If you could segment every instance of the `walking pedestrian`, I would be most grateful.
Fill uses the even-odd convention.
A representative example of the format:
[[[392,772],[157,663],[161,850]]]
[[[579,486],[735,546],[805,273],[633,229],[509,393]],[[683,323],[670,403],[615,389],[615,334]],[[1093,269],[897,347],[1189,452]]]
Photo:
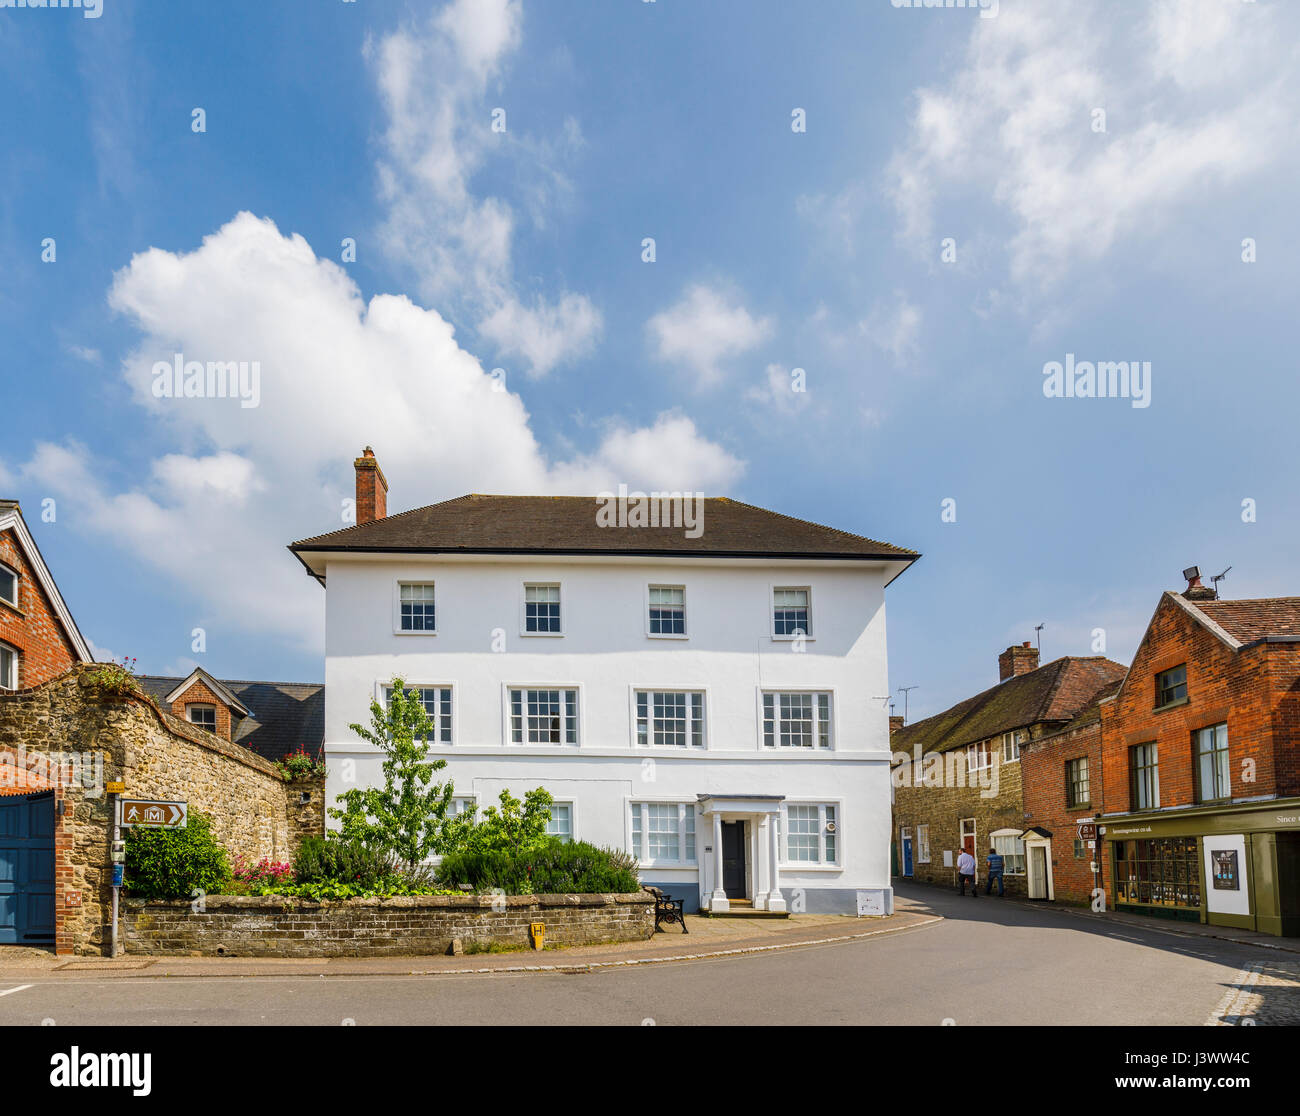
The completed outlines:
[[[968,851],[963,849],[958,858],[957,866],[960,882],[960,892],[964,897],[967,880],[969,880],[971,887],[971,897],[977,897],[978,893],[975,877],[976,863],[974,856]]]
[[[999,897],[1004,897],[1004,871],[1005,865],[1003,856],[997,853],[996,848],[990,847],[986,860],[988,871],[988,875],[986,883],[986,894],[990,894],[994,881],[997,882]]]

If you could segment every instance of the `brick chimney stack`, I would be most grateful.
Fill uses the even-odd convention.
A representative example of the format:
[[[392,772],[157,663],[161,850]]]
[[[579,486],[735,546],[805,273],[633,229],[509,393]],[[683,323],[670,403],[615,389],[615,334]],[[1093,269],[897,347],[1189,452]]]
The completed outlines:
[[[358,525],[386,517],[386,499],[388,484],[370,446],[366,446],[361,457],[354,460],[356,487],[355,520]]]
[[[1036,670],[1039,665],[1039,651],[1031,645],[1029,641],[1025,641],[1019,646],[1011,646],[999,655],[998,663],[999,669],[999,680],[1003,681]]]
[[[889,729],[891,737],[896,732],[904,726],[904,717],[901,715],[890,715],[889,720]]]
[[[1213,588],[1204,586],[1201,581],[1200,567],[1194,566],[1184,570],[1183,575],[1188,581],[1187,587],[1182,595],[1185,599],[1193,601],[1208,600],[1217,600],[1217,592]]]

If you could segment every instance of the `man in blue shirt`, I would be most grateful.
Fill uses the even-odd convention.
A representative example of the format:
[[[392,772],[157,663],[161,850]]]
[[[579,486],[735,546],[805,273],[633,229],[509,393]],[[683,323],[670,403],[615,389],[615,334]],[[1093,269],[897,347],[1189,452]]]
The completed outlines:
[[[986,858],[988,869],[988,875],[986,885],[986,894],[990,894],[994,882],[996,879],[999,897],[1004,897],[1004,857],[997,853],[996,849],[991,847]]]

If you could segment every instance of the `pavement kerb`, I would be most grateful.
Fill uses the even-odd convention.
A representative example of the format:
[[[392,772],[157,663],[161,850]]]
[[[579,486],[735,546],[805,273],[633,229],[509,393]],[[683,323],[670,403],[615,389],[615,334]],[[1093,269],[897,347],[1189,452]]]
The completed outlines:
[[[598,959],[549,964],[448,968],[436,967],[422,968],[401,966],[420,958],[387,958],[393,968],[338,967],[327,971],[263,971],[263,967],[239,966],[241,960],[267,961],[274,966],[274,959],[228,958],[220,959],[134,955],[125,956],[117,960],[131,963],[152,962],[148,969],[126,968],[114,972],[108,959],[84,958],[61,959],[71,963],[103,961],[103,967],[77,972],[77,977],[91,979],[109,976],[131,980],[180,978],[189,979],[270,976],[372,977],[387,976],[455,976],[536,973],[577,973],[758,954],[867,939],[915,930],[944,921],[943,916],[916,912],[918,917],[896,925],[867,930],[774,942],[751,939],[751,943],[679,953],[602,960]],[[174,967],[159,972],[170,962],[174,966],[177,961],[190,962],[219,961],[222,970],[211,972],[190,972]],[[0,965],[0,982],[32,978],[35,974],[14,969],[11,974]],[[48,979],[58,973],[61,966],[40,972],[39,978]],[[322,963],[339,962],[345,967],[352,958],[322,958]]]

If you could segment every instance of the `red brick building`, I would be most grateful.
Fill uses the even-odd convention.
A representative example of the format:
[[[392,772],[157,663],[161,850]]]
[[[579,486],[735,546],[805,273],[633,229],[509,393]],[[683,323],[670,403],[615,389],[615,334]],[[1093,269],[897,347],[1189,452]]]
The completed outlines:
[[[33,687],[60,675],[78,663],[93,662],[93,656],[78,629],[30,533],[16,501],[0,499],[0,689],[13,690]]]
[[[1226,601],[1200,585],[1195,569],[1186,592],[1163,594],[1124,681],[1113,696],[1101,702],[1102,834],[1111,871],[1110,900],[1121,909],[1285,935],[1300,935],[1300,597]]]
[[[1110,874],[1096,837],[1080,836],[1080,825],[1095,825],[1095,814],[1101,809],[1102,785],[1100,702],[1118,691],[1119,680],[1109,683],[1063,727],[1023,743],[1020,750],[1025,824],[1031,831],[1046,838],[1050,863],[1050,897],[1072,903],[1091,903],[1095,888],[1108,889]]]

